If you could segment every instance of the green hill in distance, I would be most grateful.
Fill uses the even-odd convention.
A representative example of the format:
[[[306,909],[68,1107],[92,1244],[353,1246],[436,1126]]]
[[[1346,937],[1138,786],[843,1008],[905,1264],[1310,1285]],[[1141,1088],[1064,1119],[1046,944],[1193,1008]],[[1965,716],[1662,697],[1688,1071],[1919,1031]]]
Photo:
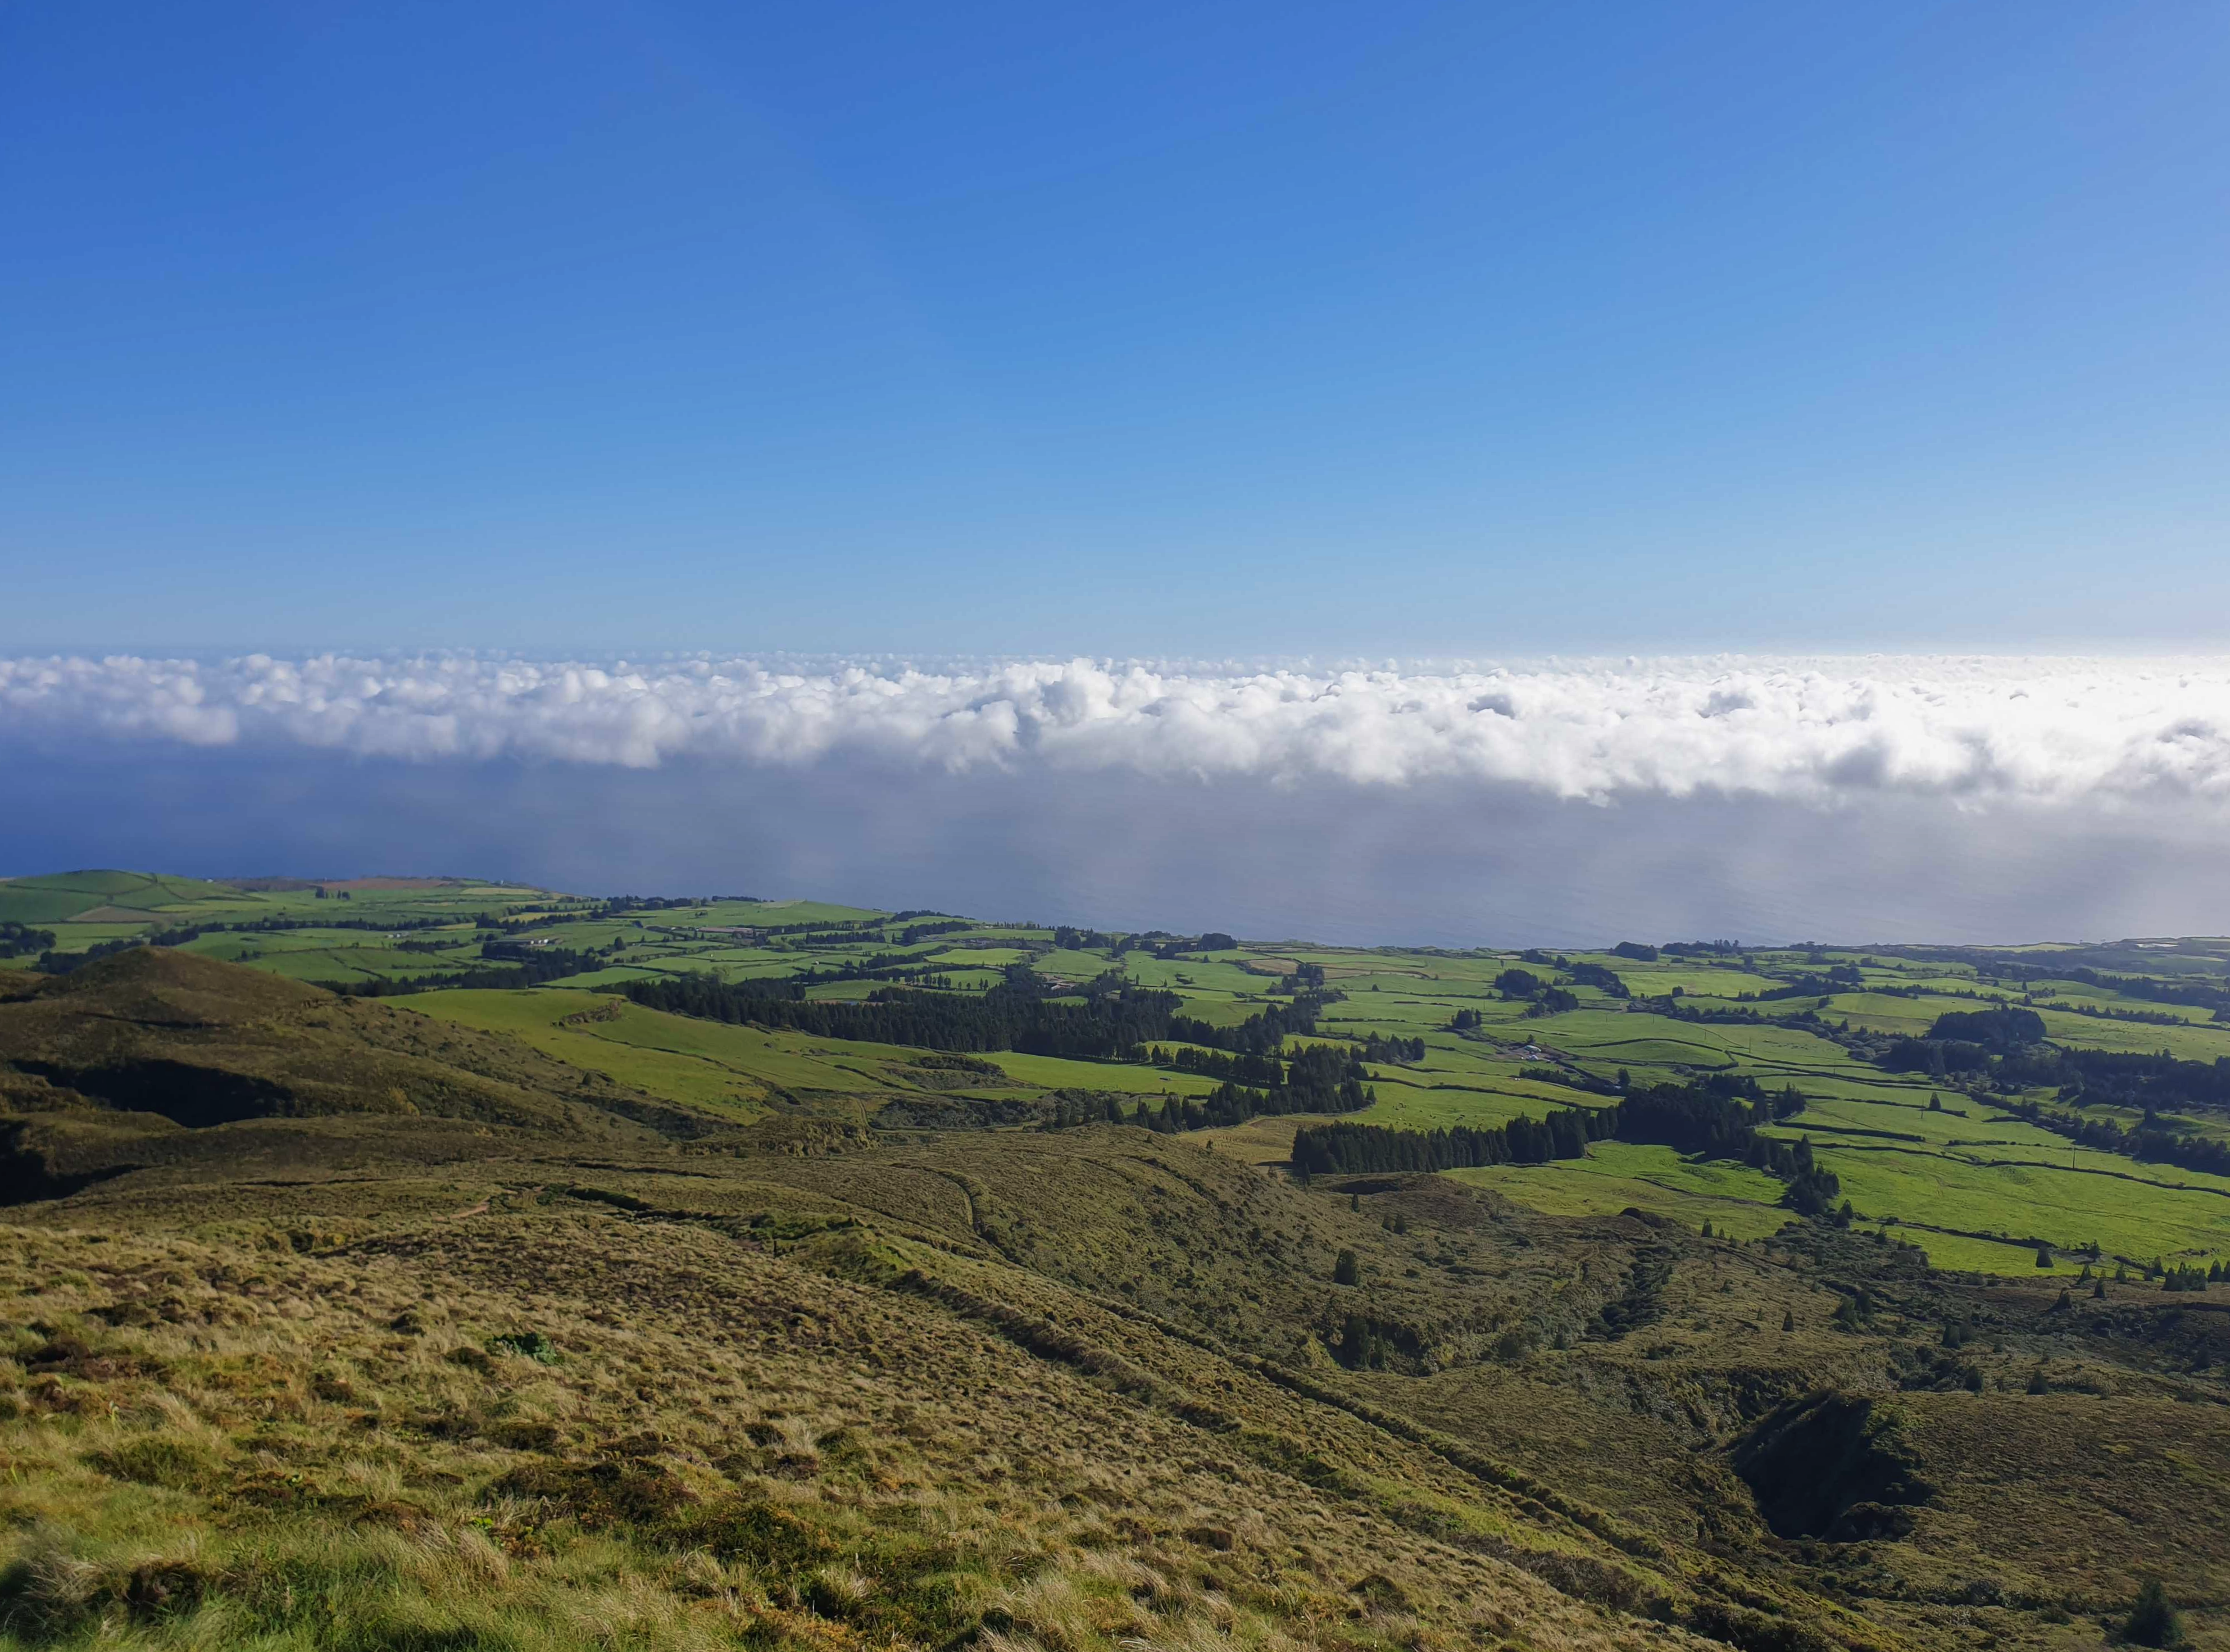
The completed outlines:
[[[87,874],[0,884],[15,956],[0,964],[0,1262],[7,1282],[0,1646],[989,1647],[998,1652],[1257,1647],[2098,1647],[2157,1579],[2201,1646],[2225,1636],[2230,1350],[2228,1097],[2214,1087],[2230,946],[2214,941],[2009,949],[1640,944],[1589,952],[1337,948],[1202,933],[1133,935],[811,903],[597,900],[473,881],[391,879],[260,888]],[[37,922],[6,904],[61,893],[103,905]]]

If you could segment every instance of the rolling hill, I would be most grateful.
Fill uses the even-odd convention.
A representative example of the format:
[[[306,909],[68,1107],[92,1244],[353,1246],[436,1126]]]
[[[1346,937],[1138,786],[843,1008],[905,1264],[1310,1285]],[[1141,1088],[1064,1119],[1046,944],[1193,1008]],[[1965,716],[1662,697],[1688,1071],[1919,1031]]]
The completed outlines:
[[[1573,958],[1221,947],[828,909],[777,930],[761,904],[629,909],[518,890],[471,915],[401,909],[441,890],[364,891],[435,945],[461,929],[496,968],[543,935],[616,981],[338,992],[211,949],[292,929],[222,929],[0,974],[0,1274],[10,1304],[0,1387],[8,1557],[0,1581],[0,1646],[984,1647],[1001,1652],[1300,1647],[2071,1648],[2101,1645],[2149,1578],[2165,1581],[2201,1646],[2221,1640],[2230,1550],[2218,1487],[2230,1474],[2230,1294],[2195,1281],[2021,1235],[2054,1207],[2021,1192],[2062,1137],[2021,1112],[2033,1043],[1964,1076],[1885,1066],[1911,1053],[1782,987],[1840,966],[1899,1007],[2046,997],[1926,959],[1750,953],[1722,1000],[1705,960],[1614,961],[1621,1000]],[[1775,1175],[1704,1152],[1604,1136],[1579,1154],[1455,1171],[1300,1174],[1285,1163],[1310,1111],[1190,1127],[1236,1072],[1296,1103],[1312,1044],[1353,1052],[1376,1094],[1339,1117],[1401,1134],[1582,1111],[1605,1122],[1750,1074],[1763,1102],[1745,1140],[1813,1143],[1823,1165],[1894,1147],[1909,1182],[1952,1187],[1907,1224],[1872,1205],[1904,1184],[1846,1178],[1861,1208],[1799,1214]],[[996,1039],[1066,1049],[937,1049],[977,1018],[875,1021],[919,1042],[833,1036],[888,986],[978,1003],[961,975],[1001,983]],[[2146,1236],[2212,1185],[2205,1171],[2091,1149],[2056,1178],[2111,1187]],[[1122,1003],[1184,1036],[1104,1057],[1075,1053]],[[677,1013],[627,982],[687,981],[700,1009],[755,1004],[759,1020]],[[1948,1233],[1955,1198],[2004,1204],[2009,1239]],[[1573,995],[1573,1008],[1499,995],[1514,967]]]

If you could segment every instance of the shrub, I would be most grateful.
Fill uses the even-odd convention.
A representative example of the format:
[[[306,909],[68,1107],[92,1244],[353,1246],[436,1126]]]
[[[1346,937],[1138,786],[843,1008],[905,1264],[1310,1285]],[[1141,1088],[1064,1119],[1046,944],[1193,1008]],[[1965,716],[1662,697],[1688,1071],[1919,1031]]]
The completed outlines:
[[[524,1331],[497,1335],[488,1339],[487,1345],[492,1354],[523,1357],[544,1365],[556,1365],[562,1357],[555,1344],[544,1333],[538,1331]]]
[[[1360,1276],[1358,1258],[1351,1249],[1341,1249],[1337,1257],[1332,1276],[1334,1283],[1343,1286],[1354,1286],[1359,1283]]]
[[[2157,1579],[2149,1579],[2143,1586],[2134,1606],[2121,1629],[2124,1637],[2138,1645],[2157,1648],[2175,1647],[2185,1643],[2181,1616],[2167,1597],[2163,1584]]]

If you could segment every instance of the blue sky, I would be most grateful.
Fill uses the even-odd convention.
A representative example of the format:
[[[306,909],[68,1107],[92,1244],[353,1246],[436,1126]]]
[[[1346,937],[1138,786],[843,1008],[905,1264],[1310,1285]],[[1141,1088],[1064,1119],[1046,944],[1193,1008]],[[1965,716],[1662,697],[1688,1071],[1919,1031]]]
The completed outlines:
[[[2218,646],[2230,574],[2230,11],[2213,6],[1948,5],[604,5],[14,6],[0,11],[0,649],[414,647],[1341,655],[1692,649]]]

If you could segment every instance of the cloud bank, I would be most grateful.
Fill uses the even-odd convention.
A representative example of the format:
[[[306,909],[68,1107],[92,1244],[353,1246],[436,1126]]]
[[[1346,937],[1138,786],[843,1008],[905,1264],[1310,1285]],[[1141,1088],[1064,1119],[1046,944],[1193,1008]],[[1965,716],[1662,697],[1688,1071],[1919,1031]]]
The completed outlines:
[[[1355,941],[1577,945],[1725,933],[1766,939],[2008,940],[2230,931],[2230,661],[1758,658],[1326,670],[1060,662],[951,664],[686,659],[643,663],[532,662],[460,655],[404,659],[0,660],[0,874],[122,864],[209,874],[462,871],[590,892],[797,894],[1008,917]]]
[[[70,744],[92,740],[442,763],[523,760],[651,771],[676,764],[790,771],[848,762],[952,775],[1120,775],[1155,781],[1395,788],[1459,784],[1587,802],[1718,796],[1814,805],[1881,795],[2048,806],[2230,803],[2230,661],[1979,658],[1732,659],[1374,669],[1174,668],[1071,660],[934,668],[691,658],[645,664],[525,661],[454,655],[400,659],[247,656],[219,661],[65,657],[0,661],[0,738]]]

